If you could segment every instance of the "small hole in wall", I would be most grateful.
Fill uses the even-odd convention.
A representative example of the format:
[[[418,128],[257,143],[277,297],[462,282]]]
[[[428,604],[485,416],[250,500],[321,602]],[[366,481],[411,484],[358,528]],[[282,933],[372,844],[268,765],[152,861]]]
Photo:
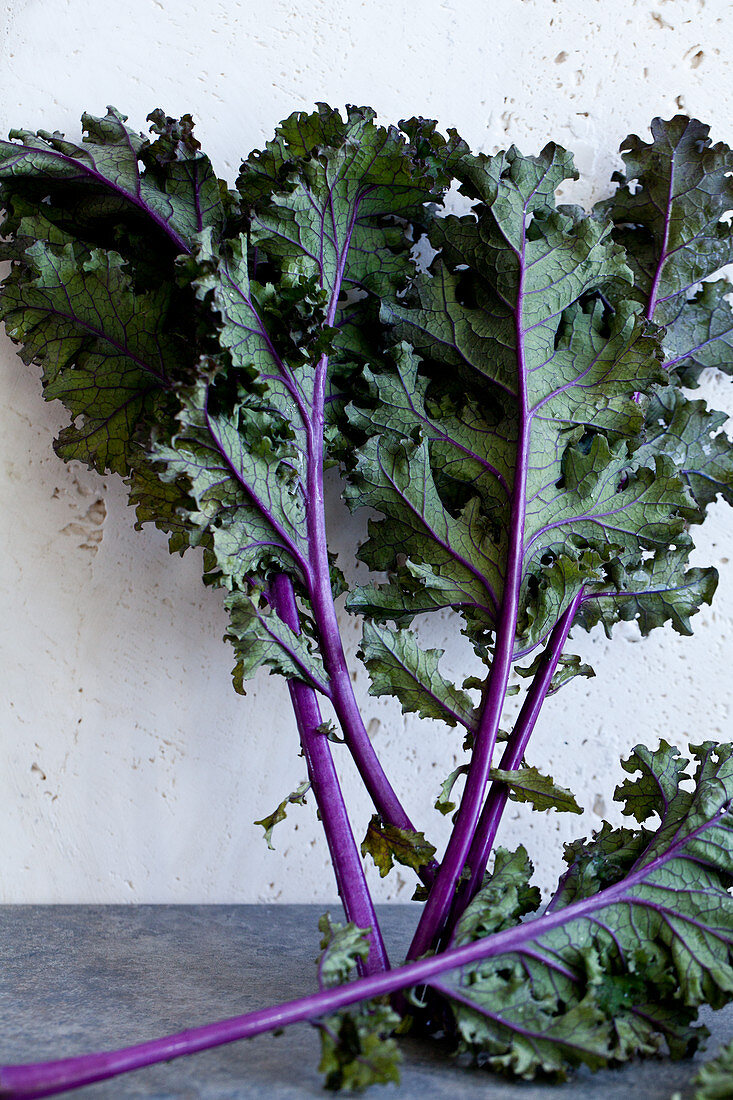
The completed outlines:
[[[698,68],[704,59],[704,50],[698,50],[692,57],[690,61],[690,66],[694,69]]]
[[[555,64],[560,64],[564,63],[567,59],[568,55],[565,51],[562,51],[554,58]]]

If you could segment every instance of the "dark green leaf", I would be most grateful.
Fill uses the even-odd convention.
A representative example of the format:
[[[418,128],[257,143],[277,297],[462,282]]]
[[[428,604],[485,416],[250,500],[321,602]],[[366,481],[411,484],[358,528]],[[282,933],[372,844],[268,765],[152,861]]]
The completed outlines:
[[[345,123],[336,112],[323,109],[284,123],[271,150],[250,158],[239,181],[244,193],[254,200],[249,239],[243,235],[218,246],[211,232],[201,233],[194,255],[180,267],[217,332],[224,363],[212,376],[179,391],[178,427],[174,438],[157,443],[154,453],[162,479],[185,484],[197,507],[191,518],[209,551],[206,561],[208,579],[237,593],[254,584],[266,591],[271,572],[289,572],[296,584],[304,632],[314,634],[310,601],[324,567],[320,516],[306,513],[306,503],[319,500],[322,479],[324,406],[332,387],[330,356],[338,329],[341,292],[349,285],[401,285],[411,268],[406,230],[384,223],[384,211],[406,215],[419,208],[432,193],[430,180],[416,172],[400,134],[374,126],[370,110],[351,110]],[[265,661],[279,671],[324,685],[324,674],[303,656],[311,648],[300,639],[297,657],[293,638],[276,628],[271,617],[253,616],[244,597],[246,624],[238,645],[238,681]],[[336,594],[345,587],[343,576],[329,557],[328,574]]]
[[[220,229],[223,219],[222,191],[207,157],[200,154],[198,143],[192,136],[190,115],[177,123],[159,110],[150,115],[159,138],[153,143],[125,125],[126,117],[110,106],[105,117],[83,114],[84,141],[78,145],[57,132],[12,130],[9,141],[0,141],[0,191],[5,201],[18,195],[40,203],[50,193],[49,216],[54,217],[56,210],[66,228],[83,234],[91,226],[99,233],[99,222],[129,217],[130,212],[139,217],[141,227],[164,232],[179,253],[187,252],[198,232],[207,227]]]
[[[664,453],[673,459],[701,512],[698,523],[704,515],[706,507],[720,495],[729,503],[733,503],[733,443],[721,429],[727,418],[726,414],[709,409],[704,400],[690,400],[677,389],[670,387],[658,392],[650,403],[644,444],[634,453],[637,459],[647,454]]]
[[[497,768],[491,768],[489,775],[490,780],[503,782],[509,789],[509,797],[516,802],[528,802],[537,810],[553,809],[559,812],[570,812],[578,814],[583,812],[571,791],[558,785],[551,777],[542,774],[535,767],[522,767],[516,770],[504,770]]]
[[[595,206],[597,216],[615,222],[614,236],[626,249],[634,273],[635,291],[650,318],[665,327],[664,344],[669,368],[684,375],[686,383],[694,383],[703,367],[716,366],[730,370],[733,314],[723,295],[730,290],[729,284],[714,284],[696,293],[697,286],[733,260],[733,239],[730,225],[721,220],[733,206],[733,152],[722,143],[711,145],[708,126],[680,115],[668,122],[656,117],[651,124],[652,142],[646,143],[630,135],[621,146],[626,173],[613,176],[620,186],[613,196]]]
[[[393,1033],[401,1021],[400,1015],[387,1004],[372,1001],[371,1006],[325,1018],[318,1024],[321,1037],[321,1058],[318,1069],[325,1075],[325,1088],[332,1091],[348,1090],[361,1091],[375,1084],[399,1083],[402,1057]]]
[[[695,386],[703,369],[713,367],[730,372],[733,361],[733,313],[729,304],[730,284],[724,280],[706,282],[733,258],[733,237],[726,217],[733,204],[733,153],[724,145],[710,143],[708,126],[679,115],[670,121],[654,119],[650,144],[631,136],[622,145],[625,173],[614,177],[620,185],[614,195],[596,206],[596,215],[614,220],[614,238],[625,247],[635,280],[634,292],[647,316],[663,326],[664,363],[672,382]],[[700,511],[692,522],[701,522],[708,504],[720,494],[730,502],[733,479],[733,455],[728,438],[719,430],[727,417],[708,409],[703,401],[691,401],[671,386],[655,394],[647,409],[644,445],[635,454],[641,461],[661,452],[672,457]],[[644,632],[670,618],[680,633],[690,633],[689,615],[712,596],[716,582],[714,570],[682,571],[686,556],[676,553],[669,562],[666,558],[634,568],[618,588],[647,590],[639,605],[619,592],[619,603],[605,601],[604,621],[607,631],[615,617],[639,616]],[[607,291],[613,302],[629,293],[617,283]],[[599,608],[592,606],[581,611],[585,620],[598,614]]]
[[[426,168],[415,160],[397,128],[375,126],[375,112],[368,108],[348,107],[346,121],[339,112],[321,103],[313,114],[295,113],[282,123],[264,151],[253,153],[243,165],[238,184],[243,200],[253,202],[252,241],[279,264],[287,279],[316,276],[328,295],[356,287],[379,293],[402,286],[412,268],[409,258],[410,241],[404,227],[394,220],[422,217],[424,203],[439,194]],[[336,301],[328,322],[332,324],[336,313]]]
[[[549,145],[539,157],[522,157],[515,149],[490,159],[464,156],[457,171],[467,193],[482,200],[470,216],[435,219],[430,240],[441,251],[430,272],[415,279],[413,295],[386,303],[382,312],[398,337],[411,341],[425,365],[406,347],[396,349],[393,365],[364,375],[372,396],[349,408],[349,422],[366,436],[351,474],[350,504],[376,507],[385,518],[369,526],[369,539],[359,553],[371,568],[391,573],[388,585],[364,587],[352,597],[350,607],[378,617],[406,621],[416,612],[451,606],[464,612],[469,633],[480,652],[495,625],[501,604],[509,543],[511,494],[522,422],[527,428],[519,650],[532,648],[547,633],[583,584],[604,580],[606,563],[637,561],[641,550],[667,546],[695,510],[672,461],[659,454],[634,456],[635,439],[644,428],[645,399],[664,378],[656,330],[642,321],[632,294],[610,314],[594,289],[608,280],[622,285],[632,277],[607,225],[552,203],[555,188],[574,173],[568,153]]]
[[[230,615],[230,624],[224,636],[233,644],[237,660],[233,673],[235,690],[243,694],[243,682],[252,677],[261,665],[266,665],[287,678],[301,679],[324,694],[328,694],[328,679],[321,657],[303,634],[297,635],[273,612],[261,594],[248,595],[242,592],[233,592],[226,597],[225,604]]]
[[[657,813],[663,817],[671,802],[676,799],[681,807],[687,808],[687,801],[680,787],[683,780],[689,778],[687,770],[689,762],[680,756],[677,750],[662,739],[657,750],[653,751],[643,746],[637,746],[626,760],[621,761],[623,769],[632,776],[617,787],[614,793],[614,800],[623,803],[622,814],[632,816],[639,824],[643,824],[648,818]]]
[[[517,924],[528,914],[536,911],[542,902],[539,889],[528,884],[534,870],[525,848],[521,845],[513,852],[499,846],[495,851],[493,871],[482,888],[466,909],[456,927],[453,944],[457,946],[494,933]]]
[[[17,266],[6,280],[0,302],[0,315],[12,340],[22,345],[22,358],[42,365],[45,398],[61,400],[75,421],[61,432],[56,448],[63,459],[78,459],[101,471],[128,472],[134,450],[134,435],[141,420],[154,414],[161,392],[190,366],[183,344],[166,330],[171,293],[169,288],[138,294],[133,290],[128,269],[120,255],[95,249],[88,251],[59,237],[54,245],[38,241],[25,252],[23,265]]]
[[[322,934],[321,943],[321,954],[318,965],[318,973],[319,987],[323,989],[341,984],[349,979],[356,967],[358,960],[365,960],[369,955],[368,929],[362,929],[352,922],[342,924],[331,920],[329,912],[319,917],[318,928]]]
[[[318,1023],[321,1040],[321,1058],[319,1069],[326,1076],[325,1085],[330,1090],[351,1089],[359,1091],[373,1084],[393,1082],[399,1083],[400,1052],[392,1034],[402,1020],[384,998],[358,1004],[355,1008],[325,1017]],[[351,923],[344,925],[332,922],[326,913],[319,921],[319,929],[323,934],[321,943],[322,953],[319,963],[319,984],[322,989],[341,984],[349,979],[359,959],[365,959],[369,951],[367,931]]]
[[[614,622],[636,620],[643,635],[669,621],[678,633],[688,635],[692,633],[689,618],[705,603],[710,603],[717,586],[718,575],[714,567],[685,569],[692,543],[688,540],[681,540],[678,547],[660,551],[635,565],[614,570],[609,579],[611,583],[589,586],[587,597],[582,603],[576,621],[588,629],[600,621],[609,637]]]

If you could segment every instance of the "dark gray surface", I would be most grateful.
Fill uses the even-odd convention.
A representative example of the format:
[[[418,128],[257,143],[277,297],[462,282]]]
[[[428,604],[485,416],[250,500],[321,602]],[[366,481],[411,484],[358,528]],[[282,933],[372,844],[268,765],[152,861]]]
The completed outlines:
[[[320,906],[270,906],[0,906],[0,1062],[5,1064],[62,1057],[136,1042],[313,992]],[[130,1074],[74,1092],[94,1100],[124,1100],[143,1097],[162,1100],[274,1100],[325,1096],[317,1070],[318,1040],[312,1028],[299,1024],[280,1037],[264,1036]],[[372,1097],[435,1098],[501,1100],[601,1100],[668,1100],[676,1090],[689,1100],[697,1062],[670,1063],[659,1059],[593,1075],[580,1071],[572,1082],[561,1085],[511,1084],[484,1072],[454,1066],[441,1052],[407,1041],[402,1086],[374,1089]],[[379,909],[386,938],[395,958],[403,954],[417,910],[408,906],[386,906]],[[713,1035],[706,1056],[733,1037],[733,1010],[705,1016]]]

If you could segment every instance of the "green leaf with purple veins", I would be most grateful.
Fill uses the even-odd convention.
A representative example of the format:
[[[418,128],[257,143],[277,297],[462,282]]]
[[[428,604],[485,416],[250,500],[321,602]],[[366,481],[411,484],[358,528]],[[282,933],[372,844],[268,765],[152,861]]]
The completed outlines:
[[[110,220],[137,221],[139,231],[158,232],[170,241],[178,253],[187,252],[199,232],[208,227],[220,231],[230,200],[192,134],[192,123],[189,115],[178,123],[159,110],[152,112],[153,130],[159,135],[154,142],[126,126],[126,117],[111,106],[103,118],[84,113],[82,123],[85,136],[79,145],[58,132],[11,130],[9,141],[0,141],[0,193],[12,216],[13,203],[19,199],[36,204],[63,227],[83,237],[90,231],[99,232]]]
[[[614,830],[607,824],[589,840],[567,846],[569,866],[543,916],[511,927],[525,911],[519,903],[532,871],[525,854],[498,853],[495,869],[464,915],[460,943],[486,940],[486,958],[431,984],[452,1001],[462,1048],[472,1051],[494,1069],[530,1078],[541,1072],[564,1078],[570,1067],[584,1062],[594,1069],[641,1054],[652,1054],[666,1046],[675,1058],[693,1052],[706,1030],[693,1027],[699,1004],[720,1006],[733,999],[733,865],[730,804],[733,799],[733,747],[708,743],[692,748],[694,770],[688,787],[689,762],[663,741],[657,751],[638,747],[623,766],[640,777],[626,781],[615,794],[640,821],[658,813],[659,824],[649,828]],[[485,913],[490,920],[507,919],[494,950],[490,933],[498,930],[474,919]]]
[[[593,212],[602,220],[612,219],[615,239],[625,247],[634,276],[634,294],[643,305],[646,315],[664,327],[665,358],[677,373],[684,372],[687,384],[695,381],[704,366],[730,366],[733,313],[723,297],[727,283],[697,288],[733,259],[733,233],[729,221],[722,220],[733,206],[733,153],[724,143],[711,144],[708,126],[680,114],[668,122],[656,117],[651,124],[652,140],[647,143],[632,134],[621,144],[624,172],[613,176],[618,185],[615,195],[597,204]]]
[[[134,289],[131,270],[118,253],[85,248],[57,234],[57,243],[38,241],[29,247],[7,277],[0,302],[0,315],[13,342],[22,344],[23,360],[42,365],[45,398],[61,400],[74,421],[62,431],[55,447],[62,458],[80,460],[102,472],[108,469],[127,474],[136,450],[134,439],[139,424],[161,414],[163,393],[191,367],[184,342],[168,329],[172,292],[167,286],[140,294]]]
[[[551,145],[537,157],[524,157],[515,150],[488,159],[465,156],[456,172],[467,193],[482,200],[468,216],[435,218],[430,231],[431,243],[440,250],[429,272],[414,279],[412,293],[385,303],[382,314],[397,337],[415,346],[397,348],[392,361],[365,375],[370,394],[347,410],[350,425],[366,436],[351,470],[350,506],[370,505],[386,518],[369,524],[369,538],[358,554],[372,569],[389,572],[388,584],[360,588],[350,599],[351,608],[402,622],[418,611],[454,607],[467,619],[466,631],[482,655],[498,620],[510,554],[518,554],[509,532],[522,530],[517,648],[522,653],[536,645],[585,583],[601,580],[600,564],[634,562],[644,550],[669,544],[695,510],[673,463],[655,454],[636,460],[633,449],[644,426],[647,398],[664,379],[657,330],[644,322],[632,294],[611,314],[595,291],[607,281],[631,282],[622,251],[611,239],[609,225],[554,204],[554,190],[574,172],[569,154]]]
[[[514,770],[491,768],[489,777],[493,781],[499,781],[505,784],[509,791],[509,796],[513,801],[530,803],[534,809],[541,810],[553,809],[559,812],[584,813],[571,791],[559,785],[549,776],[542,773],[535,767],[524,766]]]

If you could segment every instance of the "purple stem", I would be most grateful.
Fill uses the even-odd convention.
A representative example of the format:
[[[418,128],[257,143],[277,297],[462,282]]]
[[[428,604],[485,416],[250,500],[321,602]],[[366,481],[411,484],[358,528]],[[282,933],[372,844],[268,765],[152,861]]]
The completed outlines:
[[[515,726],[508,740],[499,765],[501,770],[515,770],[519,768],[561,656],[566,640],[583,597],[583,587],[579,591],[555,625],[521,709]],[[509,791],[506,783],[494,780],[484,805],[469,853],[467,862],[471,869],[471,878],[457,900],[456,911],[451,921],[452,926],[480,886],[507,800]]]
[[[308,546],[308,562],[301,560],[298,551],[281,531],[295,560],[299,562],[307,584],[322,655],[331,682],[331,699],[348,748],[376,809],[385,821],[398,827],[415,831],[412,824],[387,778],[371,743],[359,711],[346,661],[332,595],[326,531],[323,480],[323,446],[325,419],[325,393],[328,374],[328,358],[324,354],[318,361],[313,387],[312,408],[306,408],[294,388],[289,370],[273,345],[261,319],[257,316],[260,333],[267,343],[271,356],[299,409],[307,439],[307,469],[306,473]],[[333,327],[359,203],[356,202],[340,251],[325,324]],[[245,484],[239,472],[231,470],[257,506],[257,498],[251,487]],[[246,300],[256,314],[253,303]],[[241,291],[232,280],[232,287]]]
[[[321,652],[329,675],[332,703],[342,729],[347,746],[376,809],[384,821],[399,828],[415,832],[415,828],[387,777],[369,739],[354,693],[350,674],[347,666],[329,584],[328,594],[311,590],[314,618],[318,628]]]
[[[309,592],[322,655],[329,678],[331,700],[342,728],[347,745],[376,809],[385,821],[400,828],[415,831],[412,824],[381,766],[368,735],[354,694],[352,681],[345,657],[331,589],[330,574],[326,545],[323,500],[322,464],[313,462],[310,466],[308,491],[309,497],[308,519],[312,567]]]
[[[522,315],[524,296],[526,225],[525,219],[520,248],[517,254],[519,277],[514,313],[517,360],[517,395],[519,427],[506,568],[500,614],[497,626],[495,651],[488,677],[480,721],[464,792],[444,857],[436,876],[408,953],[408,958],[414,959],[428,951],[441,934],[449,917],[458,880],[464,869],[481,810],[512,664],[522,574],[531,416],[529,409]]]
[[[666,262],[671,219],[674,181],[674,158],[672,158],[670,166],[670,175],[667,206],[665,216],[660,253],[651,288],[646,314],[647,319],[652,320],[656,306],[659,287],[664,266]]]
[[[308,562],[301,560],[297,550],[282,532],[285,541],[302,570],[310,599],[321,652],[331,685],[330,696],[348,748],[377,811],[387,822],[402,828],[413,830],[412,824],[387,778],[371,743],[359,711],[345,657],[332,594],[325,519],[323,476],[323,458],[325,415],[325,394],[328,375],[328,357],[322,354],[316,366],[311,407],[307,408],[299,398],[288,368],[276,350],[252,302],[246,299],[257,317],[260,332],[267,343],[271,355],[300,412],[307,440],[307,464],[306,473],[308,552]],[[356,200],[340,249],[326,319],[326,326],[334,325],[349,250],[359,205]],[[237,471],[231,470],[258,507],[257,496]]]
[[[709,828],[716,828],[720,819],[715,815],[695,832],[678,838],[659,856],[643,865],[619,882],[589,897],[479,940],[388,971],[366,977],[295,1000],[111,1052],[102,1052],[43,1063],[0,1067],[0,1100],[36,1100],[140,1068],[223,1045],[300,1022],[311,1021],[360,1001],[395,993],[403,989],[427,984],[441,975],[494,956],[523,949],[524,945],[571,921],[591,917],[595,910],[626,900],[629,905],[644,905],[656,911],[667,912],[661,902],[645,897],[634,897],[630,891],[660,866],[681,854],[680,849]]]
[[[307,494],[308,498],[307,520],[311,566],[309,592],[322,655],[331,685],[331,699],[344,735],[347,746],[377,811],[386,822],[399,828],[416,831],[382,768],[368,735],[355,697],[352,681],[346,661],[332,594],[326,532],[323,478],[323,444],[325,421],[325,395],[328,372],[328,358],[324,353],[317,364],[311,413],[306,423],[308,438]],[[326,318],[326,326],[333,326],[360,200],[356,200],[340,251]]]
[[[323,722],[315,689],[299,680],[289,680],[288,686],[314,795],[323,826],[347,920],[352,921],[361,928],[369,928],[370,951],[362,967],[366,974],[378,973],[389,969],[389,963],[371,898],[366,883],[363,867],[353,835],[327,737],[317,729]],[[274,608],[281,619],[296,633],[300,633],[300,623],[291,580],[284,574],[274,579],[271,590]]]

